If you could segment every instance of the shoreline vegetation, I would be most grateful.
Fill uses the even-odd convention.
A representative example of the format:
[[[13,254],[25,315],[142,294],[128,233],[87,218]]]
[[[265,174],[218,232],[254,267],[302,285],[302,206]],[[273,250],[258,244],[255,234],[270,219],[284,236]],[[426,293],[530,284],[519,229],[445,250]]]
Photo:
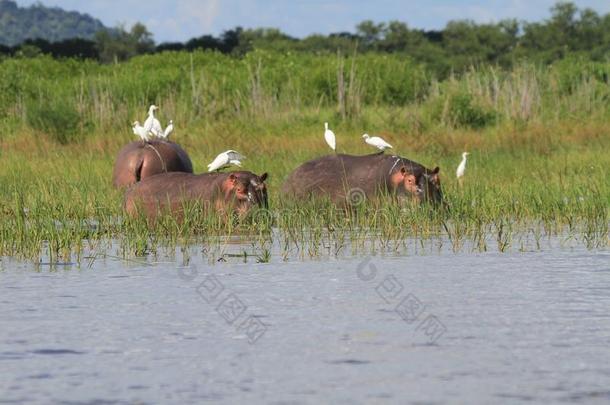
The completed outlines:
[[[272,254],[298,251],[314,258],[330,243],[339,244],[371,238],[399,252],[401,239],[448,240],[456,249],[469,243],[479,250],[520,250],[516,235],[530,234],[537,239],[559,234],[588,248],[607,249],[610,193],[610,62],[592,62],[573,57],[546,66],[523,62],[509,69],[492,66],[476,67],[439,81],[422,65],[400,55],[359,54],[315,55],[254,51],[239,59],[215,52],[196,51],[140,56],[123,63],[103,65],[91,61],[55,60],[46,56],[0,61],[0,256],[14,256],[28,260],[79,260],[88,246],[115,240],[124,258],[153,253],[165,247],[210,243],[219,236],[248,235],[263,259],[269,257],[272,240],[281,247]],[[129,123],[144,116],[150,103],[160,105],[159,116],[163,122],[173,119],[176,128],[171,138],[189,152],[197,174],[222,150],[235,149],[245,154],[244,169],[257,173],[268,172],[271,214],[238,224],[196,213],[182,224],[167,218],[150,227],[140,218],[128,219],[122,213],[122,193],[111,187],[112,166],[117,151],[134,138]],[[361,141],[362,132],[380,135],[394,146],[393,152],[431,167],[440,166],[443,192],[451,209],[436,212],[425,207],[372,206],[366,203],[349,212],[339,212],[322,203],[291,203],[280,198],[279,189],[286,176],[303,161],[331,153],[323,140],[324,122],[328,121],[336,134],[339,153],[362,154],[374,152]],[[454,172],[464,151],[470,152],[463,188],[458,187]]]
[[[140,55],[161,53],[167,51],[182,51],[209,50],[239,58],[254,50],[262,50],[287,53],[332,54],[374,53],[399,55],[417,60],[438,78],[444,80],[452,73],[462,73],[474,65],[490,64],[510,68],[525,60],[543,64],[550,64],[572,55],[592,61],[608,61],[610,46],[610,13],[602,14],[590,8],[578,8],[574,2],[558,1],[550,7],[548,18],[532,22],[509,18],[494,22],[479,23],[466,19],[448,21],[443,29],[428,30],[410,26],[402,21],[394,20],[383,22],[365,20],[357,24],[352,31],[333,32],[328,34],[312,34],[302,38],[293,37],[274,27],[251,28],[239,26],[226,30],[217,36],[206,34],[182,42],[156,43],[152,34],[143,23],[135,23],[130,27],[120,24],[114,28],[104,27],[100,21],[86,15],[37,4],[27,7],[20,7],[12,0],[1,0],[0,5],[0,16],[5,23],[0,31],[0,59],[8,57],[25,58],[43,54],[59,58],[76,58],[94,60],[103,63],[116,63]]]

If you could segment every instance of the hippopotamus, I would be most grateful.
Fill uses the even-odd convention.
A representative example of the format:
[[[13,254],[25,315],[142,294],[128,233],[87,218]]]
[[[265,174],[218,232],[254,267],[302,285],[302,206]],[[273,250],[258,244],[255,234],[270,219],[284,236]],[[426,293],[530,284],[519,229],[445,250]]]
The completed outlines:
[[[394,156],[380,153],[358,156],[343,154],[328,155],[304,163],[293,171],[286,180],[282,188],[282,193],[290,197],[301,199],[315,196],[329,199],[336,205],[353,206],[378,197],[384,194],[388,194],[396,197],[400,200],[408,200],[418,203],[427,201],[437,203],[442,201],[442,195],[438,167],[431,170],[418,163],[399,156]]]
[[[140,141],[131,142],[120,150],[115,163],[113,174],[113,185],[117,188],[122,188],[130,185],[150,176],[161,173],[170,172],[180,172],[193,173],[193,167],[189,156],[178,144],[165,140],[151,140],[146,142]]]
[[[249,171],[236,171],[224,173],[206,173],[197,175],[189,173],[173,172],[160,174],[148,177],[133,185],[126,190],[124,201],[124,208],[129,215],[138,215],[140,208],[149,219],[155,219],[160,212],[168,212],[173,215],[180,217],[186,203],[199,203],[205,212],[209,210],[220,213],[232,212],[244,217],[254,207],[268,208],[267,190],[265,182],[267,178],[267,172],[259,176]]]

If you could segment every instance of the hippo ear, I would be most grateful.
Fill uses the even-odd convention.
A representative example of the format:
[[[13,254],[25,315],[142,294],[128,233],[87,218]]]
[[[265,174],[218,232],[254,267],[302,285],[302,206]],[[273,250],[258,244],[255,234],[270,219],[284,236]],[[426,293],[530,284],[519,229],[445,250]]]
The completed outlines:
[[[400,170],[400,173],[404,176],[406,176],[407,175],[407,171],[405,167],[403,165]]]
[[[440,184],[440,179],[439,175],[440,169],[438,166],[433,169],[432,174],[430,177],[432,182],[437,186],[441,185]]]
[[[259,179],[262,183],[263,182],[267,179],[268,175],[268,173],[266,172],[264,173],[260,176],[259,175]]]
[[[228,178],[229,182],[233,185],[235,185],[237,181],[237,177],[232,173],[231,173]]]

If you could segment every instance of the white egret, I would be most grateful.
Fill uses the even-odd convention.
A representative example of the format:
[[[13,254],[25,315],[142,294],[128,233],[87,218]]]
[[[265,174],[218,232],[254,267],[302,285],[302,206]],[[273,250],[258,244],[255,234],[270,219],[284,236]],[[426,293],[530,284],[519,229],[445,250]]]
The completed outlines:
[[[462,159],[456,171],[456,176],[461,187],[463,181],[463,177],[464,177],[467,159],[467,157],[469,154],[468,152],[464,152],[462,155]]]
[[[163,133],[160,123],[154,116],[154,111],[158,109],[158,107],[154,105],[149,106],[148,116],[145,121],[143,126],[146,131],[158,137]]]
[[[162,134],[163,139],[167,139],[171,133],[172,133],[174,128],[173,124],[173,120],[170,120],[168,125],[165,129]]]
[[[334,133],[332,130],[328,129],[328,123],[326,122],[324,123],[325,129],[324,136],[325,140],[330,147],[333,151],[336,151],[336,138]]]
[[[150,138],[148,132],[146,131],[145,130],[143,126],[141,126],[139,121],[135,121],[132,125],[132,129],[134,134],[139,136],[144,142],[148,142]]]
[[[385,149],[389,149],[393,147],[391,145],[381,138],[377,136],[370,137],[369,135],[365,133],[362,137],[363,137],[366,143],[377,148],[378,149],[383,152]]]
[[[219,170],[230,165],[241,167],[241,161],[246,157],[233,150],[228,150],[221,153],[208,165],[208,171],[210,172]]]
[[[164,133],[164,131],[158,119],[154,117],[153,121],[153,125],[151,131],[156,137],[163,137]]]

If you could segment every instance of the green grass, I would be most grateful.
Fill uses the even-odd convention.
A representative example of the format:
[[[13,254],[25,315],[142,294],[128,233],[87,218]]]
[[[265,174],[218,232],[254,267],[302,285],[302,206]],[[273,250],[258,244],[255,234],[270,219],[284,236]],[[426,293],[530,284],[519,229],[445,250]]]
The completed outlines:
[[[107,241],[115,241],[120,257],[154,254],[168,247],[200,244],[210,251],[223,243],[224,237],[239,236],[253,244],[258,261],[270,261],[273,254],[285,258],[381,250],[403,252],[408,243],[434,244],[449,243],[454,251],[512,251],[539,246],[539,242],[555,234],[589,248],[607,248],[610,194],[610,87],[606,81],[610,64],[586,64],[570,60],[546,69],[524,64],[507,73],[491,68],[476,69],[462,76],[438,83],[413,62],[398,57],[366,55],[351,58],[281,55],[254,52],[243,60],[207,53],[161,55],[137,58],[124,64],[102,66],[88,62],[56,61],[45,58],[1,62],[0,123],[0,256],[16,256],[23,259],[82,260],[87,250],[107,249]],[[112,163],[120,147],[134,138],[128,123],[143,118],[150,102],[159,103],[162,123],[173,117],[176,129],[172,137],[188,151],[198,173],[221,151],[234,148],[247,156],[244,168],[258,173],[269,172],[271,214],[238,224],[195,212],[180,224],[168,216],[150,228],[141,218],[123,218],[121,193],[111,188]],[[371,153],[360,137],[363,132],[380,134],[394,145],[397,153],[431,167],[440,166],[444,193],[450,210],[433,212],[425,207],[364,206],[347,213],[321,203],[293,203],[280,198],[279,190],[288,173],[302,162],[329,153],[322,136],[324,120],[336,131],[339,151],[356,154]],[[464,149],[470,152],[464,188],[458,188],[454,173]]]

